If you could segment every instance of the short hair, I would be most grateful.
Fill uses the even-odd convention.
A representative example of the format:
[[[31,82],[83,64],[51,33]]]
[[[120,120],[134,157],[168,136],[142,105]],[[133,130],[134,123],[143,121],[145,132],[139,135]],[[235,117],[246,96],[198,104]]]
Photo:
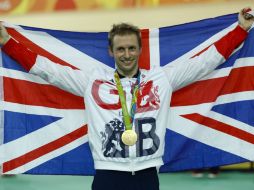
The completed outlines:
[[[109,47],[113,50],[113,40],[114,36],[118,35],[122,36],[124,35],[135,34],[137,37],[138,42],[139,46],[140,49],[142,45],[141,42],[141,36],[140,29],[138,27],[131,24],[125,23],[121,23],[119,24],[115,24],[113,25],[111,30],[109,31],[108,38]]]

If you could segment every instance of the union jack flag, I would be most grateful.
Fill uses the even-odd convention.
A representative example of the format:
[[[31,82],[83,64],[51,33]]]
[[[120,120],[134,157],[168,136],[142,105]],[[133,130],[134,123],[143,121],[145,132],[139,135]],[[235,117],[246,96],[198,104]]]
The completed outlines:
[[[254,160],[254,109],[254,87],[253,83],[254,69],[254,47],[250,44],[254,37],[253,30],[251,30],[246,41],[236,50],[226,62],[206,77],[194,83],[175,92],[171,104],[171,115],[166,117],[171,117],[171,122],[167,128],[164,158],[164,164],[159,171],[165,172],[223,165]],[[58,174],[91,175],[94,174],[93,161],[88,144],[85,106],[82,98],[74,95],[52,86],[40,78],[27,73],[22,67],[1,51],[0,68],[0,95],[1,101],[0,124],[3,140],[0,149],[0,161],[3,165],[3,173]],[[165,67],[170,64],[183,64],[187,60],[194,56],[223,36],[237,25],[237,15],[233,14],[186,24],[156,29],[142,29],[142,40],[143,48],[139,64],[141,68],[148,69],[155,64]],[[115,66],[114,61],[108,54],[107,32],[92,33],[59,31],[21,26],[15,26],[7,25],[8,32],[18,41],[24,44],[33,51],[63,65],[84,70],[88,67],[106,67],[112,70]]]

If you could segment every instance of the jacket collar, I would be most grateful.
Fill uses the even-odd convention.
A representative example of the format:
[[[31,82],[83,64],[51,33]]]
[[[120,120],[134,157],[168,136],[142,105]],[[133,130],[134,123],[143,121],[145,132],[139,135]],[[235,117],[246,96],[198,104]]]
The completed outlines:
[[[137,78],[140,73],[140,72],[139,68],[137,72],[132,78]],[[122,75],[116,70],[116,71],[118,74],[120,79],[125,78],[126,78],[126,77]]]

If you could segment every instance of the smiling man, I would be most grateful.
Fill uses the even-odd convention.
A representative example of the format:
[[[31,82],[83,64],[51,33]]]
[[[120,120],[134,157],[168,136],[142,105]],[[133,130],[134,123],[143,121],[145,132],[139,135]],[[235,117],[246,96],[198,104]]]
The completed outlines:
[[[137,73],[138,69],[138,62],[139,56],[141,53],[141,38],[140,33],[138,28],[127,24],[121,24],[119,25],[114,25],[110,33],[109,34],[109,51],[110,55],[114,57],[116,65],[117,65],[117,71],[123,76],[129,77],[130,78],[135,74]],[[122,29],[125,28],[124,30]]]
[[[122,24],[114,25],[109,34],[109,54],[114,57],[116,65],[116,71],[109,71],[102,68],[98,68],[85,73],[80,70],[74,70],[69,67],[55,63],[50,60],[31,51],[10,37],[5,29],[1,24],[0,39],[0,44],[3,45],[2,49],[31,73],[39,76],[53,85],[77,95],[85,98],[89,130],[89,143],[93,156],[96,172],[92,187],[93,190],[111,189],[112,190],[159,190],[159,182],[156,168],[163,164],[162,158],[164,151],[165,137],[166,127],[169,123],[169,117],[170,111],[168,106],[171,100],[171,96],[174,91],[195,81],[203,77],[212,71],[220,64],[224,62],[229,56],[247,37],[247,32],[253,23],[254,19],[246,14],[247,9],[243,9],[239,14],[238,22],[238,26],[198,56],[194,57],[184,64],[180,66],[171,66],[164,68],[158,67],[152,68],[149,71],[138,68],[138,61],[142,49],[140,32],[138,28],[129,24]]]

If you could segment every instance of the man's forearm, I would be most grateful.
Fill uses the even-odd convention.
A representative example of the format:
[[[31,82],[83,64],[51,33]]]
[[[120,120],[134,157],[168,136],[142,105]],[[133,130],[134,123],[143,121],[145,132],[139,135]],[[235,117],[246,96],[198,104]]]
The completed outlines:
[[[248,34],[248,32],[238,25],[237,27],[226,35],[216,42],[214,44],[219,53],[226,59],[228,59],[228,58],[237,47],[247,38]]]
[[[11,39],[13,38],[9,39],[7,43],[2,47],[2,50],[12,58],[15,60],[24,67],[28,72],[36,62],[37,54],[31,51],[21,44],[17,42],[13,39]]]

